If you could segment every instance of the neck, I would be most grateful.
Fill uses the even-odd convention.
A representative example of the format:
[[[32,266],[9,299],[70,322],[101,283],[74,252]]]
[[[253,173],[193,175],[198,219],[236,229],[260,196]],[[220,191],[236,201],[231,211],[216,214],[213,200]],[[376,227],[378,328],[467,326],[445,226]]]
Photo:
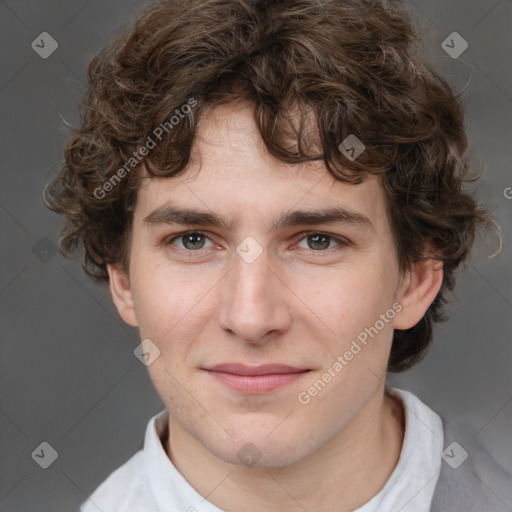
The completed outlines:
[[[397,465],[402,447],[405,425],[403,408],[399,400],[385,394],[380,394],[371,400],[346,428],[318,450],[303,459],[287,466],[267,468],[246,468],[227,463],[216,457],[179,425],[170,418],[169,437],[165,444],[167,453],[179,471],[196,490],[209,501],[226,512],[274,511],[280,509],[299,512],[332,509],[340,512],[351,511],[362,506],[380,491]]]

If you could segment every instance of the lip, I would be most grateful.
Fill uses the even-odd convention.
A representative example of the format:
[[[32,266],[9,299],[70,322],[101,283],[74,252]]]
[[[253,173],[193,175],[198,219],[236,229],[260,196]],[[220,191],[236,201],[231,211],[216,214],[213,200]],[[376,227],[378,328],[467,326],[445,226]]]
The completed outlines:
[[[310,371],[309,369],[300,368],[279,364],[268,364],[256,366],[251,366],[235,363],[227,363],[218,365],[205,369],[211,376],[224,385],[236,391],[244,393],[263,393],[272,391],[285,386],[299,379]]]

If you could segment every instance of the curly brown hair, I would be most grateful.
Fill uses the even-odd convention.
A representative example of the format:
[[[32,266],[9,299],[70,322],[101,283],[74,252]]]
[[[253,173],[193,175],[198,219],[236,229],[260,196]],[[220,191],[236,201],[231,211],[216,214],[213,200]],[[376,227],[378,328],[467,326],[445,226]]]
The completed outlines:
[[[352,0],[165,0],[146,4],[132,24],[123,29],[113,42],[92,59],[88,68],[88,88],[80,108],[81,122],[66,145],[61,170],[44,191],[45,206],[66,216],[59,243],[60,251],[69,258],[77,249],[83,252],[82,267],[94,279],[108,282],[107,263],[118,263],[128,270],[129,238],[142,165],[151,176],[177,177],[186,169],[201,113],[225,101],[248,100],[254,110],[255,121],[268,152],[288,164],[322,159],[333,178],[352,184],[362,183],[365,173],[378,175],[386,194],[389,218],[402,274],[425,257],[426,243],[432,243],[445,268],[442,287],[421,321],[409,330],[395,330],[388,367],[391,372],[403,371],[422,359],[432,339],[433,323],[445,320],[446,292],[455,288],[454,272],[462,262],[465,266],[477,229],[496,227],[489,211],[461,188],[469,180],[463,101],[438,74],[411,51],[420,38],[403,6],[398,1]],[[362,140],[366,149],[357,159],[350,159],[339,144],[352,133]],[[314,117],[315,143],[304,117],[296,116],[297,109]],[[167,118],[186,111],[177,124]],[[150,140],[154,142],[150,152],[141,150]],[[183,105],[194,104],[187,112]]]

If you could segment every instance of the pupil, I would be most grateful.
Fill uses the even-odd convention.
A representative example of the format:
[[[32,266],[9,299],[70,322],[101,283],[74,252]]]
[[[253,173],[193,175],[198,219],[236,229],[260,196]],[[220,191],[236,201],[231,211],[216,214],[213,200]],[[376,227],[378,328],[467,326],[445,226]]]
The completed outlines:
[[[195,249],[200,248],[204,244],[204,239],[202,240],[201,239],[203,235],[197,233],[193,233],[183,236],[184,246],[190,249]],[[191,245],[189,247],[188,244],[190,241]],[[201,245],[201,241],[202,241],[203,243]]]
[[[315,249],[321,248],[322,249],[328,248],[329,244],[329,237],[324,235],[312,235],[309,237],[312,241],[313,239],[313,244],[317,244],[313,248],[309,243],[310,248]],[[318,239],[323,239],[323,243],[318,244]]]

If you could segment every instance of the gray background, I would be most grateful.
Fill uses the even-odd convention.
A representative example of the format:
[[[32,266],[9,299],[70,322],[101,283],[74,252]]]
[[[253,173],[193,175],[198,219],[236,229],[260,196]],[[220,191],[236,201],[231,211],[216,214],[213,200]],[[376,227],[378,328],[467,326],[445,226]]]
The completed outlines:
[[[55,251],[61,219],[45,209],[41,201],[42,188],[58,170],[68,133],[67,123],[77,125],[77,103],[84,92],[87,63],[136,12],[143,1],[11,1],[0,1],[0,31],[2,54],[0,85],[1,167],[0,205],[2,244],[0,303],[2,331],[0,381],[0,511],[5,512],[50,512],[75,510],[97,485],[142,446],[146,422],[164,406],[151,385],[146,369],[132,354],[139,342],[137,331],[124,325],[116,312],[107,291],[86,278],[77,262],[64,259]],[[390,384],[412,391],[436,411],[458,419],[501,465],[512,471],[511,419],[512,415],[511,356],[511,200],[506,197],[507,187],[512,187],[511,159],[512,79],[510,68],[512,1],[418,0],[406,4],[423,29],[426,57],[445,74],[458,92],[469,82],[463,96],[468,109],[471,146],[476,164],[484,164],[484,177],[471,189],[491,207],[503,231],[503,252],[498,258],[486,258],[498,248],[495,237],[479,242],[466,271],[460,272],[456,294],[448,310],[452,320],[437,327],[435,344],[422,364],[402,375],[390,377]],[[440,45],[453,30],[461,34],[470,46],[457,60],[449,57]],[[35,463],[30,454],[45,440],[58,452],[58,459],[45,471]],[[30,45],[43,32],[49,32],[60,46],[48,59],[42,59]]]

